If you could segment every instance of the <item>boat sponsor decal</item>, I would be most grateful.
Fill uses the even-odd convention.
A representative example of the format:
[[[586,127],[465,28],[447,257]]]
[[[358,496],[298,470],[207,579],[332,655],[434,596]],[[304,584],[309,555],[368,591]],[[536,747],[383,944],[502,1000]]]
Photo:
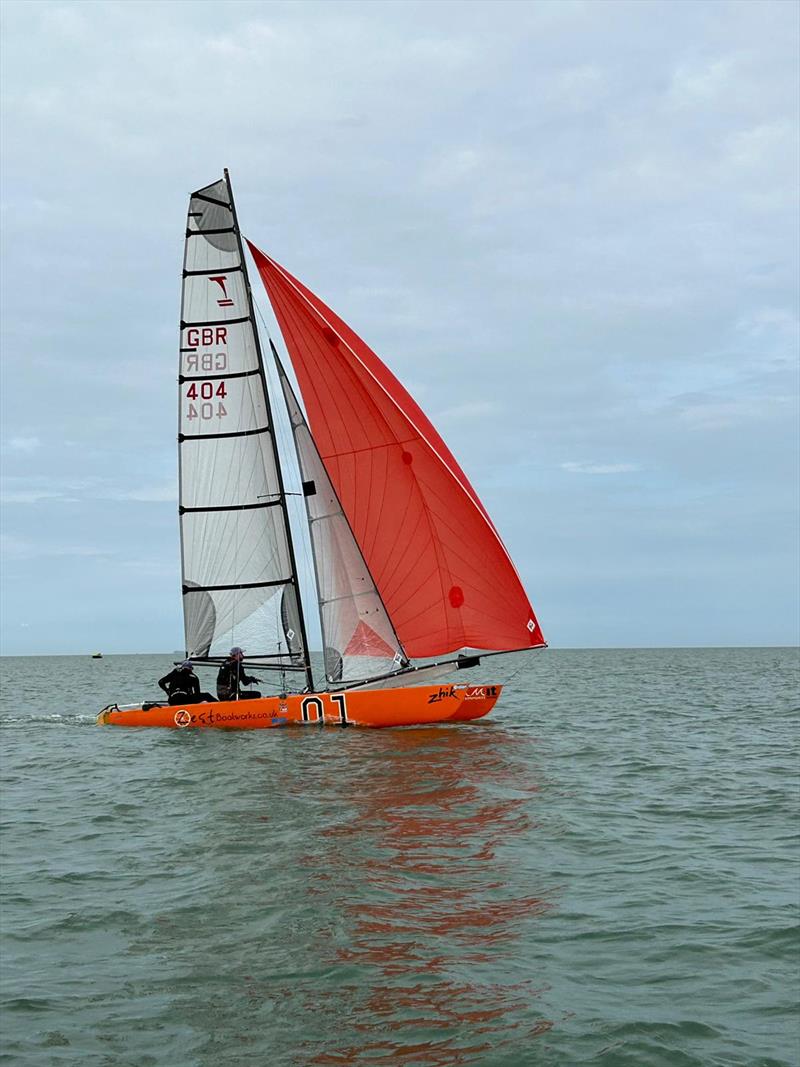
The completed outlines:
[[[209,711],[209,724],[219,725],[225,723],[235,723],[253,721],[259,721],[271,719],[275,725],[283,725],[286,721],[285,717],[280,716],[277,710],[253,710],[248,708],[247,710],[226,712],[216,711]]]
[[[428,704],[433,704],[445,699],[456,697],[455,686],[449,686],[440,687],[438,692],[430,694],[428,698]]]
[[[228,297],[225,283],[226,283],[227,278],[226,274],[221,276],[210,276],[208,280],[213,283],[217,283],[222,290],[223,298],[218,299],[217,302],[220,307],[230,307],[234,306],[234,301]]]
[[[174,722],[177,727],[187,727],[191,724],[192,718],[191,714],[185,709],[180,709],[174,713]]]
[[[463,700],[473,700],[484,699],[497,696],[497,686],[478,686],[468,688],[464,691]]]

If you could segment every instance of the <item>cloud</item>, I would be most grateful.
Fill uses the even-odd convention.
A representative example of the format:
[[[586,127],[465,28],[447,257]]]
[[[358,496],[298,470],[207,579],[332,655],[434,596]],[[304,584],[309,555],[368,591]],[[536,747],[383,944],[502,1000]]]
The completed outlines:
[[[47,501],[51,503],[74,503],[81,499],[89,488],[96,484],[96,480],[55,477],[33,473],[27,476],[11,475],[4,477],[0,491],[0,503],[7,505],[17,504],[28,505]]]
[[[555,74],[547,88],[547,98],[553,105],[575,112],[596,110],[602,103],[608,90],[608,79],[604,71],[596,65],[587,64],[576,67],[570,67]]]
[[[123,490],[110,490],[99,495],[101,499],[158,503],[163,502],[177,502],[177,484],[173,482],[168,484],[147,486]]]
[[[787,307],[760,307],[752,310],[738,318],[735,324],[735,330],[746,337],[757,346],[758,352],[763,354],[766,350],[770,355],[783,354],[790,358],[793,363],[797,362],[800,345],[800,319],[794,309]]]
[[[741,58],[735,54],[719,57],[703,65],[687,66],[682,64],[674,72],[670,89],[670,98],[678,107],[695,107],[699,104],[706,104],[718,99],[729,90],[734,81]]]
[[[110,479],[95,477],[85,479],[57,478],[42,476],[29,478],[17,476],[6,478],[0,496],[0,504],[36,504],[45,501],[55,503],[77,503],[95,501],[127,501],[147,503],[173,502],[177,500],[177,487],[176,480],[149,485],[135,485],[127,487],[110,484]]]
[[[0,491],[0,504],[6,505],[15,504],[35,504],[47,500],[53,501],[58,500],[63,501],[67,499],[63,494],[59,492],[37,489]]]
[[[605,464],[569,461],[561,464],[562,469],[572,473],[595,475],[609,475],[635,472],[641,470],[640,465],[629,463]]]
[[[790,395],[776,395],[770,396],[762,394],[756,397],[730,398],[699,393],[701,394],[683,394],[674,398],[674,405],[680,419],[691,429],[712,432],[730,429],[748,421],[767,420],[787,409],[793,404],[795,398]]]
[[[31,453],[37,451],[41,446],[42,442],[38,436],[16,436],[9,439],[7,443],[7,449],[13,452]]]
[[[433,158],[423,172],[422,181],[432,186],[446,188],[463,181],[471,176],[481,167],[483,160],[482,153],[475,148],[469,147],[451,148]]]
[[[735,131],[727,138],[726,145],[732,163],[745,167],[769,168],[774,166],[781,156],[793,151],[796,140],[796,132],[792,124],[787,120],[780,120],[756,125],[750,128]]]
[[[31,560],[47,558],[105,558],[115,556],[115,551],[87,544],[68,544],[48,545],[39,541],[4,534],[0,536],[0,556],[11,561]]]

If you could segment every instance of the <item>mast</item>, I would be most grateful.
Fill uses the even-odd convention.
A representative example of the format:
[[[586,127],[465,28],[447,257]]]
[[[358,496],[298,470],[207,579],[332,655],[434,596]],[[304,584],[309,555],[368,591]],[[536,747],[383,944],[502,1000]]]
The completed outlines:
[[[269,435],[277,474],[280,497],[280,506],[283,513],[294,589],[303,648],[306,660],[305,667],[306,681],[309,693],[314,691],[314,682],[306,627],[291,525],[288,512],[283,474],[277,444],[269,390],[254,308],[252,294],[235,203],[228,169],[224,167],[224,177],[228,190],[235,233],[247,298],[249,316],[252,324],[259,371],[264,393],[268,423],[271,429]]]

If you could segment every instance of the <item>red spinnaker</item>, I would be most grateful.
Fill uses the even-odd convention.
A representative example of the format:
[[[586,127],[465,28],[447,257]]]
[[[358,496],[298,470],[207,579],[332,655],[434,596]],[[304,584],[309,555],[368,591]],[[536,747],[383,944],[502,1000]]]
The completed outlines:
[[[315,442],[399,638],[409,657],[428,657],[461,649],[509,650],[544,645],[544,639],[517,572],[489,516],[451,452],[415,401],[369,347],[327,306],[280,265],[248,242],[277,318],[295,370]]]

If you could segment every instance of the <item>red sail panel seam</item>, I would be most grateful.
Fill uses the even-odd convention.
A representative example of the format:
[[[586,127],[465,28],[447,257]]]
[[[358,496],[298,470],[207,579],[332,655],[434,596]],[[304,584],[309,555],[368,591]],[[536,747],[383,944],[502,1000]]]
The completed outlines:
[[[455,546],[459,543],[458,538],[461,531],[448,522],[448,517],[446,503],[436,492],[430,482],[419,482],[425,488],[425,494],[441,504],[441,509],[435,512],[437,524],[455,535],[454,542],[447,550],[452,556],[467,565],[467,569],[477,578],[483,577],[483,572],[481,567],[482,559],[474,557],[470,558],[459,552]],[[492,583],[488,583],[482,588],[490,594],[490,599],[495,600],[499,598],[500,591]],[[519,604],[517,600],[506,597],[503,603],[512,610]],[[480,591],[481,586],[473,583],[472,587],[476,592]]]
[[[451,545],[447,551],[454,558],[465,564],[469,572],[477,578],[482,577],[481,560],[467,557],[458,551],[455,545]],[[479,593],[482,591],[490,593],[489,600],[501,600],[500,589],[488,582],[482,586],[473,580],[472,589]],[[441,512],[436,513],[437,523],[455,535],[457,544],[457,536],[460,532],[457,528],[447,523],[446,508]],[[444,503],[429,483],[425,483],[426,493],[440,502]],[[502,602],[512,611],[519,604],[517,600],[505,597]],[[467,585],[466,580],[462,580],[463,584]]]
[[[316,357],[316,339],[303,330],[302,324],[296,317],[289,303],[277,292],[276,297],[286,321],[290,337],[298,347],[301,347],[300,341],[307,336],[309,341],[305,346],[308,356],[318,370],[318,361]],[[327,399],[329,398],[347,435],[349,445],[353,444],[347,429],[347,425],[334,395],[329,393]],[[322,406],[320,395],[313,383],[313,377],[309,375],[309,385],[318,405]],[[356,387],[360,389],[360,384],[350,370],[350,374]],[[327,370],[336,369],[329,366]]]
[[[394,553],[394,546],[398,543],[403,527],[401,527],[389,553],[390,557],[394,560],[394,566],[389,570],[385,571],[385,582],[387,589],[387,596],[390,589],[392,600],[397,595],[392,584],[401,564],[405,562],[405,554]],[[425,523],[430,533],[430,524],[424,511],[421,508],[419,514],[410,533],[403,537],[407,544],[412,544],[421,524]],[[401,575],[398,588],[402,588],[403,575]],[[406,506],[405,516],[407,516],[410,509]]]

